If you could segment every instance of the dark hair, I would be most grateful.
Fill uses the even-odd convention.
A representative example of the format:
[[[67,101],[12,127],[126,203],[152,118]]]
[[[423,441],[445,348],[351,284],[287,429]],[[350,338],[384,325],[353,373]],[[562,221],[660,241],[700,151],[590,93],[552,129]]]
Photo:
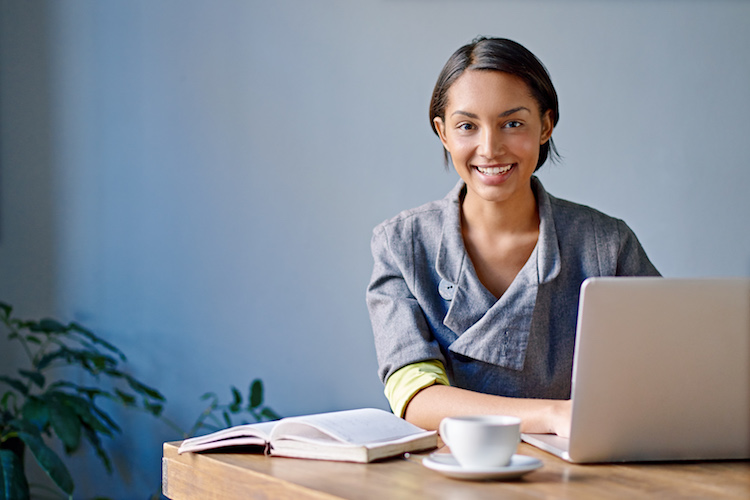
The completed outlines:
[[[433,131],[438,134],[434,121],[437,116],[444,120],[449,88],[467,70],[500,71],[520,77],[527,85],[538,105],[542,115],[550,109],[553,125],[558,124],[559,114],[557,94],[546,69],[539,59],[522,45],[509,39],[478,37],[473,42],[458,49],[449,59],[441,71],[432,94],[430,105],[430,121]],[[539,158],[535,171],[539,169],[549,156],[554,162],[559,156],[551,137],[546,143],[540,146]],[[448,160],[448,152],[444,151],[447,166]]]

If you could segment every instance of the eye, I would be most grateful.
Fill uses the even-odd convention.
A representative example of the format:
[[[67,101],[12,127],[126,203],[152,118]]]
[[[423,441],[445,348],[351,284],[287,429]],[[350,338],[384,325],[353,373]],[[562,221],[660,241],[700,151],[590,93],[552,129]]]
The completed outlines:
[[[474,125],[470,123],[465,122],[458,124],[456,128],[459,130],[464,131],[470,131],[474,129]]]
[[[504,126],[504,128],[517,128],[523,125],[522,124],[521,122],[516,120],[514,120],[507,122]]]

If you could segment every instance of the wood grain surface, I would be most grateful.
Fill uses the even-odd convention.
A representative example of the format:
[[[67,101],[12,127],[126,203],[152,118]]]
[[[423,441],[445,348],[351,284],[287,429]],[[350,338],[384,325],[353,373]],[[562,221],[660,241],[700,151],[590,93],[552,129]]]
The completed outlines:
[[[539,458],[544,462],[543,467],[516,480],[508,481],[467,481],[448,478],[423,466],[420,454],[363,464],[268,457],[255,453],[238,453],[176,454],[180,442],[164,443],[163,468],[163,492],[170,500],[271,498],[278,499],[434,499],[566,499],[585,500],[651,498],[690,499],[750,499],[750,461],[688,462],[633,464],[573,465],[526,444],[520,444],[518,453]]]

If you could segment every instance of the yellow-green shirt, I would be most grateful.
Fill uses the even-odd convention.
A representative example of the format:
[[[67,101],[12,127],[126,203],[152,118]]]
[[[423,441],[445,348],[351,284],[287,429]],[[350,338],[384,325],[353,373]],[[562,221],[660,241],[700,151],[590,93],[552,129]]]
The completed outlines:
[[[444,366],[439,360],[430,360],[429,361],[419,362],[407,365],[399,369],[388,378],[385,384],[385,393],[394,414],[403,417],[406,407],[413,397],[421,390],[435,384],[450,385]]]

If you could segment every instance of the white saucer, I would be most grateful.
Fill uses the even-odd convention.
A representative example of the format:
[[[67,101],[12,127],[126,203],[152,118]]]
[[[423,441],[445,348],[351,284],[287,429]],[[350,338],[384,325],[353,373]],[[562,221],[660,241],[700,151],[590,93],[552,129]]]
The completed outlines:
[[[536,458],[516,454],[512,456],[510,464],[502,467],[480,468],[466,468],[460,465],[452,455],[448,453],[432,453],[422,461],[424,466],[450,477],[458,479],[483,480],[498,479],[514,479],[539,468],[543,465],[542,461]]]

